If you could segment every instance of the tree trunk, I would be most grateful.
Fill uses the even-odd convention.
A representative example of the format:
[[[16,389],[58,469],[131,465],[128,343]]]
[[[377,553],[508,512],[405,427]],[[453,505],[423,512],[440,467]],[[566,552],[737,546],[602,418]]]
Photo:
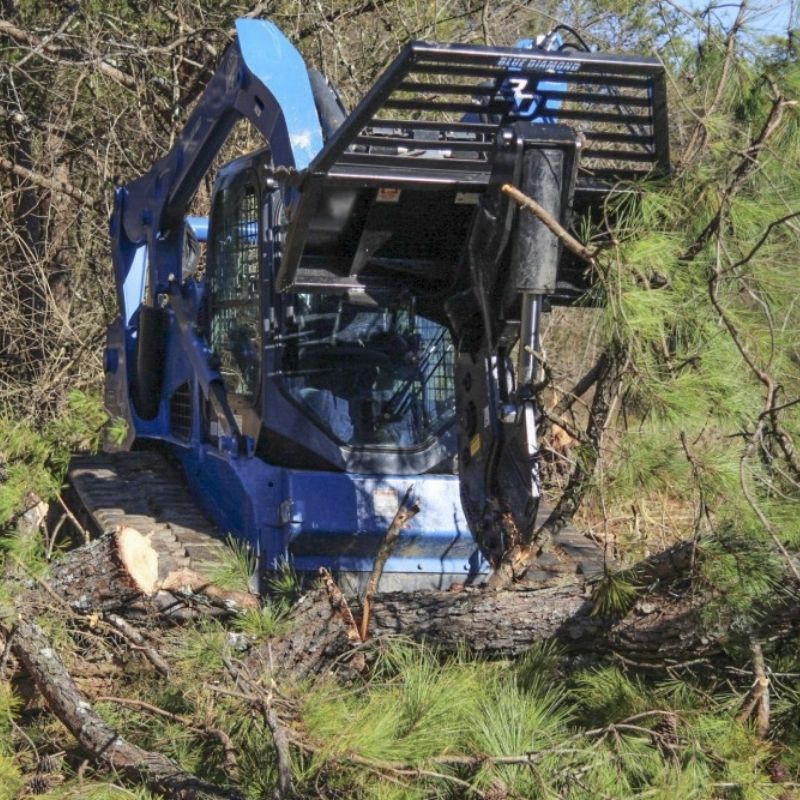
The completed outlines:
[[[612,616],[597,613],[590,586],[578,579],[538,588],[521,586],[495,591],[485,588],[468,588],[461,591],[378,594],[373,598],[370,637],[402,635],[431,644],[446,653],[465,649],[486,657],[507,658],[519,655],[539,641],[557,641],[567,654],[597,657],[613,652],[641,666],[663,667],[671,663],[723,654],[730,632],[724,625],[712,630],[701,616],[710,598],[688,580],[692,567],[693,543],[682,543],[630,570],[641,590],[638,597],[627,610]],[[351,648],[346,622],[332,610],[326,591],[321,590],[305,597],[292,614],[288,632],[255,649],[251,656],[252,669],[271,665],[276,673],[288,674],[320,672]],[[781,636],[800,628],[800,595],[796,593],[764,617],[764,629]]]
[[[496,591],[482,586],[459,591],[376,594],[372,601],[371,636],[404,635],[419,641],[428,641],[446,653],[462,648],[483,656],[504,658],[519,655],[537,641],[555,640],[570,654],[600,655],[612,651],[634,662],[651,665],[719,654],[726,647],[727,629],[709,630],[700,617],[708,599],[699,587],[689,587],[693,545],[684,542],[630,570],[639,586],[646,587],[627,611],[610,616],[597,613],[590,586],[581,576],[559,578],[547,585],[519,586]],[[48,587],[78,613],[142,611],[136,605],[138,597],[156,597],[162,587],[196,574],[174,565],[168,555],[159,555],[148,540],[129,528],[107,536],[72,552],[54,570]],[[328,591],[322,589],[308,593],[292,610],[285,633],[254,649],[250,665],[295,678],[326,669],[333,660],[353,650],[352,629],[330,602]],[[771,611],[764,624],[776,633],[799,626],[800,596],[794,594],[783,607]],[[238,593],[221,593],[222,597],[239,601]],[[213,597],[215,589],[196,585]],[[253,603],[244,596],[240,603]]]

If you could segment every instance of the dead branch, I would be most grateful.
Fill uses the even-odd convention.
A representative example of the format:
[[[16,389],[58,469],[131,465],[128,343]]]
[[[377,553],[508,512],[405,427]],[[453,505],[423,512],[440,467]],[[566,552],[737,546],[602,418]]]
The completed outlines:
[[[413,484],[407,489],[382,541],[375,559],[362,599],[362,616],[360,630],[360,637],[362,641],[366,641],[368,637],[371,602],[376,592],[386,562],[391,554],[403,528],[421,509],[417,501],[411,502],[411,496],[413,489]]]
[[[224,758],[227,767],[232,770],[238,769],[238,761],[236,755],[236,749],[230,736],[223,730],[214,726],[206,725],[198,725],[196,721],[191,718],[171,712],[144,701],[120,697],[103,695],[95,698],[95,702],[110,702],[135,708],[177,722],[198,733],[216,738],[219,742],[224,752]]]
[[[78,48],[54,44],[16,26],[7,20],[0,19],[0,34],[7,35],[19,43],[30,47],[39,52],[48,54],[64,61],[79,64],[94,64],[100,72],[110,77],[124,87],[136,92],[141,87],[136,78],[123,72],[102,57],[87,52]]]
[[[54,192],[63,194],[85,205],[93,206],[97,203],[92,196],[64,181],[59,181],[15,163],[0,155],[0,169],[27,180],[36,185]]]
[[[753,638],[751,642],[751,650],[753,666],[754,682],[744,699],[740,710],[736,716],[736,721],[744,724],[756,711],[756,735],[762,739],[766,737],[769,731],[770,707],[769,687],[770,682],[767,676],[761,643]]]
[[[568,524],[576,512],[587,490],[601,452],[603,435],[609,423],[614,407],[614,401],[620,389],[622,375],[627,361],[623,354],[607,355],[599,370],[596,382],[596,388],[586,428],[585,437],[590,446],[582,459],[579,459],[567,485],[553,511],[537,533],[537,537],[543,534],[552,536]]]
[[[797,101],[791,100],[777,93],[761,129],[742,154],[729,182],[723,191],[717,210],[700,234],[682,256],[682,260],[691,261],[699,254],[719,230],[726,210],[731,201],[742,188],[750,174],[758,167],[759,157],[770,139],[779,127],[786,109],[797,106]]]
[[[545,209],[538,203],[515,187],[505,183],[502,187],[502,192],[510,197],[519,205],[534,214],[561,242],[570,252],[591,266],[595,265],[596,252],[590,250],[574,237]]]
[[[329,571],[322,566],[319,571],[328,600],[333,611],[339,615],[347,630],[348,639],[354,643],[362,641],[360,631],[346,597],[337,584]]]
[[[276,688],[273,669],[269,679],[271,688],[265,692],[249,673],[246,666],[239,666],[225,656],[223,662],[234,681],[237,685],[242,684],[251,697],[255,699],[271,732],[276,753],[279,777],[277,786],[273,794],[273,800],[285,800],[293,795],[293,789],[289,736],[274,707],[273,699]]]
[[[574,385],[569,391],[563,394],[561,398],[552,410],[555,415],[563,415],[570,409],[577,399],[583,396],[596,382],[601,373],[608,358],[604,351],[592,366]]]
[[[198,779],[161,754],[146,750],[127,741],[95,712],[85,695],[79,690],[51,643],[37,624],[20,616],[16,623],[12,649],[32,679],[53,713],[66,727],[92,759],[168,798],[187,800],[206,798],[210,800],[241,800],[241,794],[235,790],[223,788]]]
[[[104,618],[111,625],[132,645],[134,649],[141,652],[153,666],[159,674],[166,678],[170,677],[170,670],[169,665],[160,653],[148,643],[142,633],[122,617],[117,614],[110,613]]]

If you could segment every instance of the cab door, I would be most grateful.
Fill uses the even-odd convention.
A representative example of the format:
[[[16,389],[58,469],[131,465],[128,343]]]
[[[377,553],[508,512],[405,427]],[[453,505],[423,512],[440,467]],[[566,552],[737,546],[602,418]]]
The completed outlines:
[[[257,403],[260,385],[262,344],[261,340],[260,275],[261,249],[261,189],[255,169],[248,167],[229,176],[222,175],[215,191],[212,212],[207,285],[208,331],[209,341],[218,360],[218,368],[223,378],[229,402],[243,433],[251,435],[257,431],[258,421],[253,409]],[[208,432],[213,436],[217,434],[213,419]]]

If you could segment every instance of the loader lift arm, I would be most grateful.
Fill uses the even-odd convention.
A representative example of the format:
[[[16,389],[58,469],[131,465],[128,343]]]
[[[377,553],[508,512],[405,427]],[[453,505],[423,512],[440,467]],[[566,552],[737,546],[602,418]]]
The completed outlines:
[[[305,169],[322,146],[322,133],[307,68],[301,56],[275,25],[267,21],[243,19],[236,22],[236,41],[229,47],[172,148],[147,173],[117,190],[111,222],[112,250],[119,304],[126,322],[138,313],[138,338],[135,356],[135,376],[132,388],[136,412],[145,419],[155,417],[160,387],[159,366],[165,319],[158,302],[159,295],[168,296],[185,341],[184,350],[191,361],[206,399],[211,403],[228,436],[244,448],[218,372],[210,366],[209,348],[193,329],[197,310],[181,290],[185,215],[197,188],[238,119],[248,119],[269,143],[274,166],[289,174]],[[295,190],[284,184],[284,205],[292,207]],[[125,291],[132,282],[137,292]]]

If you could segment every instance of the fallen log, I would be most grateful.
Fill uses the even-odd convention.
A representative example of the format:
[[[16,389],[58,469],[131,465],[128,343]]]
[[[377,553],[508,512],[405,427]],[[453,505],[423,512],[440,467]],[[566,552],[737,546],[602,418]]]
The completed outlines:
[[[514,588],[497,591],[470,588],[459,592],[425,592],[376,595],[372,602],[371,639],[399,635],[431,644],[444,653],[464,651],[486,658],[513,658],[525,652],[537,641],[559,641],[566,653],[599,656],[614,653],[643,666],[717,654],[725,647],[726,631],[718,631],[713,637],[701,623],[700,614],[707,601],[701,594],[678,599],[666,592],[651,592],[640,598],[624,616],[613,618],[596,614],[590,590],[581,583],[573,583],[537,589]],[[268,642],[269,658],[264,645],[255,648],[249,664],[274,665],[274,673],[290,677],[322,672],[334,661],[353,649],[345,622],[331,610],[326,593],[320,592],[308,596],[290,618],[289,632]]]
[[[175,595],[188,594],[202,595],[207,601],[229,608],[258,608],[259,602],[254,596],[246,592],[225,590],[216,586],[206,577],[189,568],[188,560],[182,550],[171,541],[145,536],[134,528],[122,526],[116,530],[72,551],[52,566],[48,586],[71,610],[82,614],[124,611],[143,597],[150,601],[147,610],[173,615],[181,604],[176,602]]]
[[[720,654],[728,643],[727,629],[710,630],[701,617],[708,599],[701,589],[674,591],[676,581],[688,587],[694,544],[684,542],[630,570],[641,589],[626,613],[600,614],[592,594],[592,586],[581,575],[562,575],[548,585],[518,586],[495,591],[485,587],[467,587],[460,591],[375,594],[371,604],[371,637],[401,635],[432,643],[446,653],[463,648],[484,657],[505,658],[517,656],[538,641],[555,640],[569,653],[595,656],[613,652],[635,663],[654,665]],[[71,552],[53,571],[48,585],[74,612],[83,613],[140,611],[136,604],[144,597],[154,597],[186,568],[172,570],[168,560],[155,568],[146,538],[132,531],[106,536]],[[329,592],[322,590],[309,592],[290,613],[285,633],[270,640],[267,647],[254,648],[251,665],[258,664],[281,676],[294,679],[325,670],[334,660],[354,650],[352,626],[331,602]],[[776,628],[798,626],[800,597],[795,593],[763,623]],[[150,612],[169,619],[172,613],[155,607]],[[232,597],[241,605],[255,602],[252,597]]]
[[[378,594],[372,599],[371,638],[401,635],[432,644],[445,654],[464,650],[489,658],[511,658],[526,652],[535,642],[557,641],[565,653],[596,658],[613,653],[636,665],[663,669],[668,665],[722,655],[731,638],[727,626],[710,627],[703,615],[710,598],[701,586],[691,584],[694,544],[681,543],[629,571],[640,590],[627,609],[613,614],[599,614],[594,587],[579,577],[562,578],[553,585],[534,587],[519,586],[495,591],[485,588],[466,588],[460,591]],[[308,594],[292,613],[287,632],[252,650],[250,669],[273,667],[282,676],[323,672],[332,662],[354,650],[346,621],[332,609],[326,591]],[[777,635],[800,629],[800,594],[787,594],[784,603],[764,618],[763,625]]]
[[[113,770],[128,779],[144,784],[152,791],[176,800],[242,800],[239,791],[224,788],[201,780],[182,769],[174,762],[162,754],[146,750],[127,741],[95,712],[85,695],[79,690],[49,640],[37,624],[25,619],[19,619],[12,632],[6,632],[11,639],[11,648],[41,693],[50,709],[67,728],[93,760]]]

